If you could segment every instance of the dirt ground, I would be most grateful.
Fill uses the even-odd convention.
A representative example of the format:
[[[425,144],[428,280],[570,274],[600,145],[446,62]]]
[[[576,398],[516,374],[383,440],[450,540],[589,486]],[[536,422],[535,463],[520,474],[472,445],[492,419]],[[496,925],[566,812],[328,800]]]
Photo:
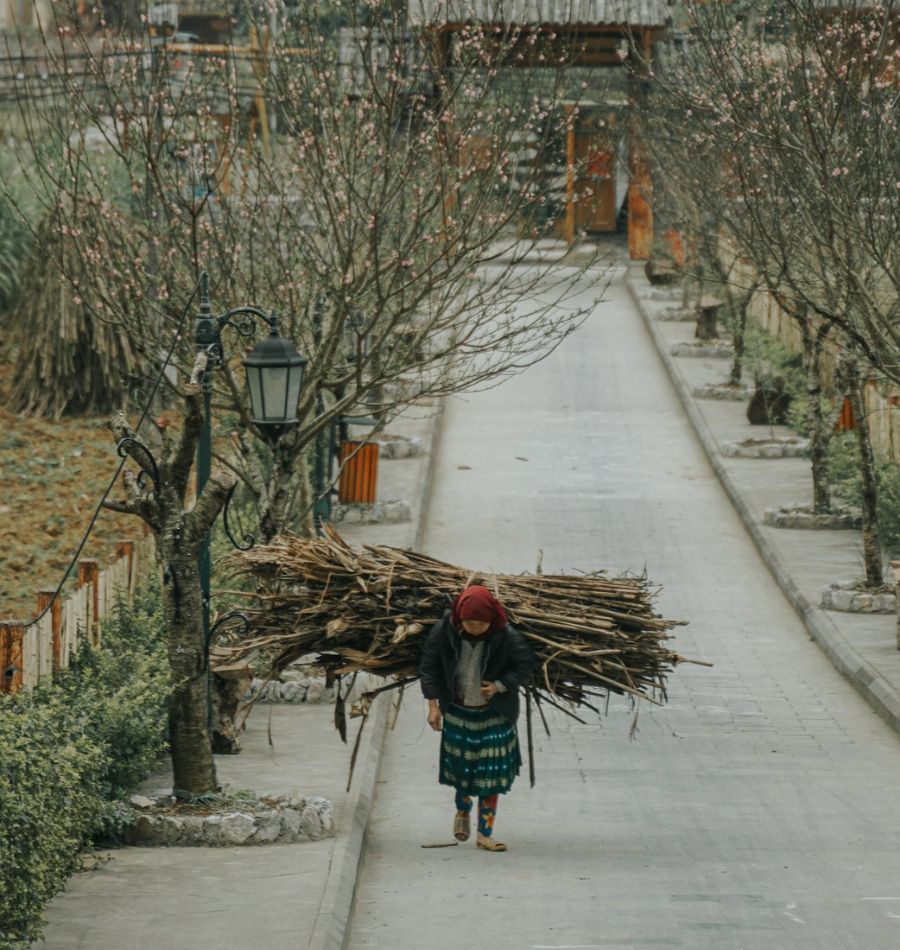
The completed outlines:
[[[26,620],[35,615],[36,591],[43,587],[56,587],[79,544],[99,500],[116,470],[119,460],[105,418],[64,418],[58,421],[18,417],[0,408],[0,617]],[[142,537],[142,524],[135,518],[103,510],[81,557],[96,557],[102,566],[111,560],[117,539]],[[14,371],[8,353],[0,351],[0,407],[5,406],[8,384]],[[122,494],[115,488],[111,498]]]

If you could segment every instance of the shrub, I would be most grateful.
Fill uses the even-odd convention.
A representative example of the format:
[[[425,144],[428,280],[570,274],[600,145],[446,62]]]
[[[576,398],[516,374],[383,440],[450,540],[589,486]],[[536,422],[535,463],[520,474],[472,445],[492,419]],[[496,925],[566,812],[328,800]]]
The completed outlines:
[[[103,631],[103,648],[99,650],[89,648],[79,651],[74,663],[58,677],[56,688],[66,701],[81,708],[82,727],[106,753],[101,779],[104,797],[114,799],[130,792],[153,768],[165,745],[169,668],[164,646],[162,610],[158,595],[154,592],[142,596],[132,605],[120,603]]]
[[[105,623],[103,650],[81,648],[69,669],[60,673],[52,684],[0,700],[0,948],[10,948],[39,938],[43,928],[42,911],[47,902],[64,886],[67,878],[79,865],[79,854],[93,836],[107,832],[121,811],[118,801],[151,771],[164,748],[168,670],[164,653],[158,597],[150,593],[130,607],[120,605],[111,621]]]
[[[779,377],[784,380],[786,390],[794,398],[805,392],[806,384],[801,355],[793,352],[778,339],[761,329],[751,325],[747,331],[745,341],[745,365],[760,386],[771,385],[773,380]]]
[[[846,505],[858,507],[862,501],[862,483],[858,443],[854,433],[846,432],[834,438],[829,448],[828,467],[828,477],[831,484],[834,500]],[[900,465],[894,460],[878,458],[876,462],[876,474],[878,490],[877,521],[883,549],[891,555],[900,554]]]
[[[0,852],[0,947],[15,947],[18,941],[33,941],[41,935],[43,907],[76,868],[79,852],[101,819],[103,804],[96,776],[102,758],[101,750],[80,732],[61,704],[45,700],[41,704],[6,700],[0,706]]]

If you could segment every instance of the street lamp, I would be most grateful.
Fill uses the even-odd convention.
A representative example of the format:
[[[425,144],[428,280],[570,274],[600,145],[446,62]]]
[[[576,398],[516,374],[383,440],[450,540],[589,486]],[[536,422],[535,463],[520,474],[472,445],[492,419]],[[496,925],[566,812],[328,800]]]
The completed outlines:
[[[246,372],[254,424],[268,441],[275,443],[286,430],[297,424],[296,411],[302,386],[305,367],[308,361],[298,353],[291,343],[279,335],[273,314],[270,325],[272,329],[270,335],[258,344],[243,362]]]
[[[195,344],[197,352],[209,356],[201,381],[204,409],[203,423],[197,449],[197,495],[201,493],[209,478],[212,454],[211,423],[211,405],[213,370],[225,362],[221,333],[229,325],[242,336],[249,337],[255,333],[257,318],[268,326],[271,334],[255,346],[243,363],[246,370],[253,424],[268,443],[275,445],[285,432],[297,424],[297,411],[307,359],[300,355],[291,343],[279,334],[277,316],[249,306],[234,308],[219,316],[212,314],[209,298],[208,276],[205,271],[200,277],[200,307],[195,322]],[[199,569],[202,594],[204,635],[209,643],[210,589],[211,563],[209,534],[200,549]],[[227,523],[227,500],[223,516],[228,537],[236,547],[247,549],[233,538]],[[252,546],[254,538],[245,535],[246,547]]]

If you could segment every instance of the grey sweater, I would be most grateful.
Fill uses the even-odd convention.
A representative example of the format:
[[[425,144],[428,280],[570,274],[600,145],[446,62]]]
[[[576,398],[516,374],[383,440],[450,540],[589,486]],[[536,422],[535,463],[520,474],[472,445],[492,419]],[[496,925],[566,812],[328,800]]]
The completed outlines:
[[[482,684],[482,658],[484,650],[484,642],[472,643],[462,638],[460,645],[459,665],[456,672],[456,690],[458,701],[467,706],[482,706],[487,704],[480,691]],[[506,687],[500,681],[494,681],[499,691],[504,692]]]

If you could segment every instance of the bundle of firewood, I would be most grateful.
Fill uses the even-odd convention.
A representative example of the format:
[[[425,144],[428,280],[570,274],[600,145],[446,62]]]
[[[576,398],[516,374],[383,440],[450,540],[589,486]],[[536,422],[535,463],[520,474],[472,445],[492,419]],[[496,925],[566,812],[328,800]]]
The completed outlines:
[[[594,699],[617,692],[660,703],[666,699],[666,676],[683,658],[669,647],[670,629],[681,621],[664,620],[651,608],[655,593],[645,576],[609,577],[603,572],[573,575],[479,575],[411,551],[372,546],[353,550],[332,531],[322,538],[283,537],[231,557],[230,571],[253,581],[254,593],[231,592],[246,598],[248,627],[218,651],[225,663],[250,662],[260,671],[274,675],[298,659],[313,655],[332,680],[362,671],[386,678],[385,685],[366,694],[353,712],[365,715],[374,694],[414,682],[425,637],[462,589],[475,581],[491,588],[505,608],[511,623],[528,639],[538,661],[525,693],[529,704],[546,702],[572,715],[580,706],[598,712]]]

